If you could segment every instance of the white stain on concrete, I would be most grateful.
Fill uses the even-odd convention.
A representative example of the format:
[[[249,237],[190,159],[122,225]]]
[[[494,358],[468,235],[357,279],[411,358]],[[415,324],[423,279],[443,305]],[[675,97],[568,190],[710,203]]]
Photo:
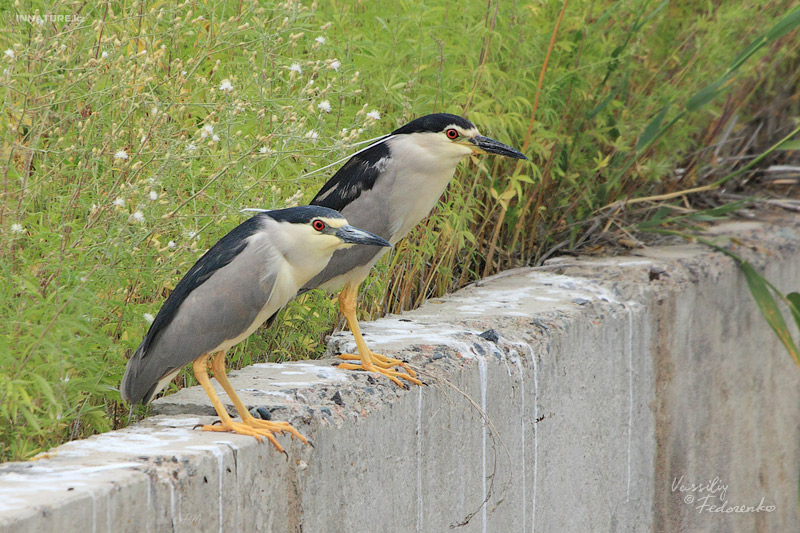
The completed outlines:
[[[282,398],[288,401],[294,401],[294,398],[289,394],[285,392],[281,391],[270,390],[266,390],[254,388],[243,388],[237,390],[240,392],[245,392],[254,393],[258,395],[269,395],[277,397]],[[274,386],[284,386],[284,384],[279,383],[275,383]]]
[[[170,427],[163,429],[159,429],[140,427],[132,427],[125,430],[98,435],[88,439],[66,443],[59,448],[59,455],[71,457],[88,457],[100,453],[114,453],[138,456],[147,454],[172,453],[176,444],[190,441],[194,436],[193,430],[183,427]],[[200,422],[198,418],[186,419],[169,419],[168,425],[193,426]]]
[[[522,504],[521,508],[522,524],[522,532],[525,533],[526,529],[526,506],[527,502],[526,495],[526,451],[525,432],[526,428],[525,407],[525,391],[524,368],[520,354],[515,350],[511,350],[509,354],[517,368],[519,373],[521,394],[520,417],[520,453],[522,460],[520,461],[521,467],[521,494]]]
[[[537,488],[538,460],[538,445],[539,441],[537,431],[538,424],[534,422],[539,419],[538,410],[538,405],[539,401],[538,394],[538,365],[536,355],[530,350],[531,359],[533,368],[534,384],[533,397],[534,407],[533,419],[534,421],[533,430],[534,446],[533,469],[532,503],[531,520],[531,532],[535,531],[536,504]]]
[[[193,445],[186,447],[187,449],[205,451],[210,451],[217,461],[218,467],[218,506],[219,528],[220,533],[223,533],[223,526],[224,522],[223,517],[223,490],[224,468],[224,452],[218,445]]]
[[[485,418],[489,415],[486,411],[486,396],[488,383],[487,374],[487,364],[486,359],[482,357],[478,357],[477,361],[479,370],[481,399],[481,409],[482,459],[482,505],[481,509],[482,517],[482,532],[486,533],[487,529],[487,474],[486,451],[487,431]]]
[[[32,498],[40,500],[45,492],[62,493],[69,487],[82,488],[90,492],[94,501],[94,494],[89,487],[96,486],[104,486],[107,482],[106,472],[114,470],[127,469],[141,466],[140,463],[128,462],[117,462],[110,464],[95,466],[73,467],[34,465],[19,472],[3,472],[0,481],[0,512],[11,511],[26,505]]]
[[[417,407],[417,433],[416,437],[417,471],[417,515],[416,528],[418,532],[424,531],[423,512],[422,481],[422,387],[417,387],[418,392]]]
[[[628,330],[627,346],[628,358],[629,396],[628,438],[627,449],[627,472],[626,495],[626,502],[630,502],[631,490],[631,464],[633,424],[634,397],[633,386],[633,313],[630,305],[626,305],[625,308],[627,314]]]
[[[158,426],[169,427],[187,427],[192,428],[200,424],[200,419],[195,417],[169,417],[158,421],[157,424]]]
[[[317,383],[325,381],[336,382],[346,381],[349,375],[344,371],[332,366],[317,364],[298,362],[293,363],[260,363],[252,365],[253,367],[280,371],[280,375],[293,376],[297,376],[297,378],[283,382],[271,382],[270,384],[276,386],[307,386],[313,383]]]

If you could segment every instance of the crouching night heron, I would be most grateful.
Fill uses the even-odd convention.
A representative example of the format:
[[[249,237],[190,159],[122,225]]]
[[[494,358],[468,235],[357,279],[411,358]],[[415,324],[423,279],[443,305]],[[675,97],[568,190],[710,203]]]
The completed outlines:
[[[225,375],[225,351],[249,337],[264,321],[271,321],[279,310],[296,295],[299,289],[322,270],[336,251],[356,245],[371,245],[363,247],[386,247],[390,244],[382,238],[354,227],[337,211],[319,206],[304,206],[259,213],[232,230],[202,256],[176,286],[160,310],[141,344],[129,361],[120,388],[121,397],[133,405],[146,404],[173,379],[184,365],[192,362],[196,378],[209,397],[221,421],[221,425],[206,425],[201,428],[208,431],[228,431],[268,439],[279,451],[283,451],[272,432],[286,432],[304,442],[309,442],[288,423],[259,420],[250,414]],[[216,378],[231,400],[242,419],[241,423],[232,420],[210,383],[208,372],[209,358]]]
[[[353,224],[381,236],[394,245],[425,217],[429,214],[453,176],[457,164],[465,157],[474,153],[491,153],[518,159],[527,159],[522,153],[504,144],[479,134],[477,129],[469,120],[455,115],[441,113],[421,117],[403,126],[353,155],[348,161],[322,188],[310,203],[338,210]],[[342,363],[339,367],[380,372],[402,387],[401,379],[420,385],[415,373],[405,362],[370,351],[362,337],[356,315],[357,288],[386,249],[360,247],[335,252],[326,268],[305,285],[304,290],[320,287],[331,291],[342,288],[339,298],[340,309],[352,331],[359,354],[340,354],[343,360],[360,360],[360,364]]]

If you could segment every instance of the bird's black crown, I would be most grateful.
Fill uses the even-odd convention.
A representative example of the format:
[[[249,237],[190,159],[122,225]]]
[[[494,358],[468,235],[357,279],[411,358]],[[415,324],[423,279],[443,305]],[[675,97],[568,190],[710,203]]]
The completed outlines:
[[[340,219],[345,218],[338,211],[325,207],[309,205],[273,210],[261,213],[270,217],[279,222],[285,222],[295,224],[309,223],[314,219],[319,217]]]
[[[395,130],[391,135],[431,132],[442,132],[447,126],[456,125],[464,129],[471,129],[475,127],[470,121],[462,117],[453,114],[445,113],[437,113],[420,117]]]

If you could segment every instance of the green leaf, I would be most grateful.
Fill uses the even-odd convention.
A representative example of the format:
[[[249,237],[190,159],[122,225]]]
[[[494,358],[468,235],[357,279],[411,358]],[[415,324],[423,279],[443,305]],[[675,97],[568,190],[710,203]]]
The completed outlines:
[[[775,300],[770,292],[767,284],[764,278],[754,269],[750,263],[743,261],[740,266],[751,292],[762,314],[769,325],[777,335],[798,366],[800,366],[800,352],[794,342],[784,320]]]
[[[782,150],[787,151],[796,150],[800,150],[800,139],[796,140],[787,140],[775,147],[775,150]]]
[[[721,92],[725,83],[729,80],[729,76],[724,76],[713,83],[707,86],[696,93],[688,100],[685,106],[688,111],[695,111],[709,102]]]
[[[635,149],[638,151],[650,146],[654,140],[660,136],[663,132],[660,128],[664,118],[671,105],[671,103],[663,107],[654,117],[647,126],[638,140]]]
[[[800,9],[795,9],[778,22],[767,32],[754,40],[732,60],[728,69],[722,77],[698,92],[687,101],[686,110],[693,111],[703,106],[723,91],[725,87],[733,78],[737,70],[753,55],[762,48],[800,25]]]
[[[771,42],[779,38],[800,25],[800,8],[796,8],[795,10],[790,12],[767,32],[766,37]]]
[[[799,329],[800,329],[800,293],[793,292],[786,295],[786,299],[789,305],[788,305],[791,312]]]
[[[634,26],[633,31],[639,31],[645,24],[659,13],[669,2],[669,0],[663,0],[661,4],[660,4],[651,12],[647,16],[642,19]]]

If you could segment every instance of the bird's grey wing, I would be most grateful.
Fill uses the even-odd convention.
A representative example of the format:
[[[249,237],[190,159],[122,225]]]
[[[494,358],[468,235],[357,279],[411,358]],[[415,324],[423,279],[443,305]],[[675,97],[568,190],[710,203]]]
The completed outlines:
[[[259,228],[259,214],[233,230],[214,245],[189,271],[174,289],[159,312],[140,346],[129,360],[120,390],[122,397],[132,403],[147,403],[155,393],[160,380],[200,356],[218,347],[223,341],[235,338],[247,329],[268,301],[275,281],[275,273],[267,274],[264,270],[264,247],[258,245],[253,237]]]
[[[146,356],[150,344],[169,324],[174,318],[177,311],[188,295],[205,282],[217,271],[227,265],[237,257],[248,246],[248,238],[257,232],[261,223],[261,215],[256,215],[239,225],[221,239],[199,259],[179,282],[159,311],[145,337],[140,348]]]
[[[389,248],[369,246],[356,246],[352,248],[336,251],[324,270],[303,286],[298,293],[298,295],[313,289],[318,288],[337,277],[344,276],[349,273],[355,268],[361,267],[372,266]],[[323,287],[328,290],[336,290],[348,280],[342,280],[342,282],[336,286]],[[364,273],[363,278],[368,274]]]
[[[347,219],[349,224],[373,233],[387,239],[391,238],[388,212],[388,198],[379,191],[381,187],[380,178],[387,168],[390,155],[389,149],[385,142],[389,136],[351,157],[345,165],[331,177],[313,199],[310,204],[338,210]],[[301,289],[300,293],[313,289],[358,267],[373,263],[388,249],[371,246],[356,246],[335,252],[325,269],[316,276]],[[363,195],[376,188],[373,202],[359,202]]]
[[[365,267],[363,272],[354,277],[361,278],[365,277],[370,268],[389,248],[373,246],[356,245],[348,248],[336,250],[325,268],[301,289],[301,293],[318,287],[334,279],[343,276],[360,267]],[[341,210],[349,224],[373,233],[389,240],[391,236],[389,196],[382,191],[384,184],[378,184],[373,191],[369,192],[369,201],[358,201],[345,205]],[[348,280],[340,279],[326,289],[333,290]]]

